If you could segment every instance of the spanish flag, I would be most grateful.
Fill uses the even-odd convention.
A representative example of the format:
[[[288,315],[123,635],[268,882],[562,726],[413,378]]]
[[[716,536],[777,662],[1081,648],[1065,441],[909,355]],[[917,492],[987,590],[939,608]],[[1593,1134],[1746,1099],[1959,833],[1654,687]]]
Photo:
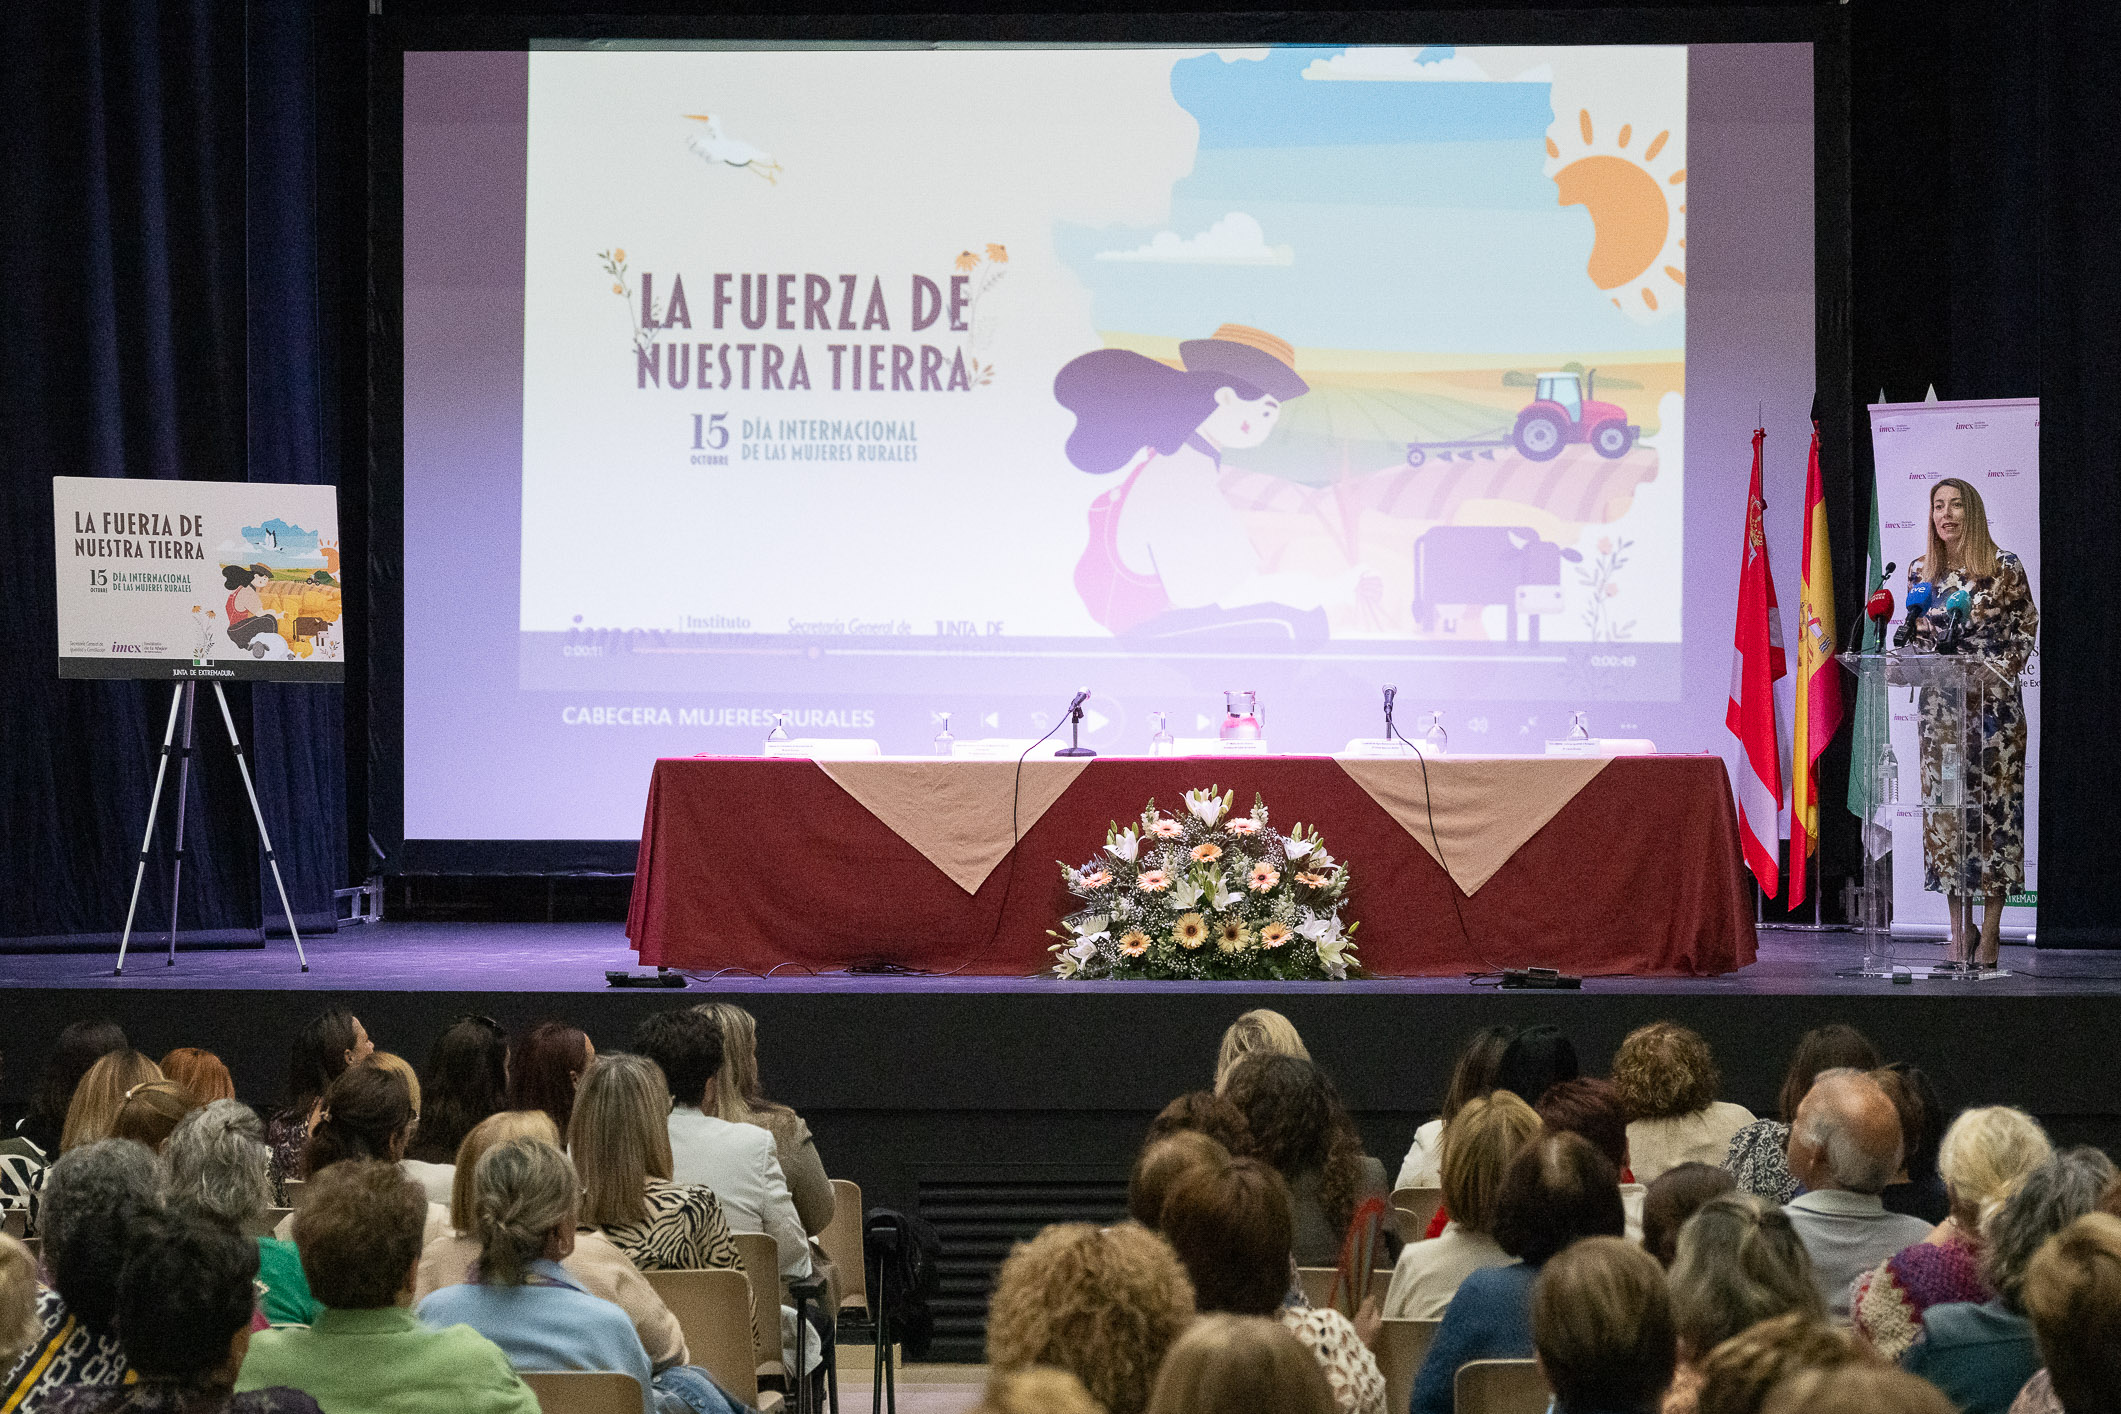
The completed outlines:
[[[1799,633],[1792,758],[1789,906],[1796,907],[1806,896],[1808,858],[1816,851],[1819,818],[1817,762],[1842,721],[1841,665],[1834,658],[1837,647],[1832,573],[1819,458],[1820,436],[1815,422],[1809,449],[1799,608]]]

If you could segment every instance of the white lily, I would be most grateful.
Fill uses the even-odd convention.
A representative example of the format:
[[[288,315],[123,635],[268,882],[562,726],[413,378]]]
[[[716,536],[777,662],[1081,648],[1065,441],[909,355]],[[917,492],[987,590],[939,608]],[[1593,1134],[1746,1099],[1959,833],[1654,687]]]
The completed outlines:
[[[1063,955],[1056,963],[1053,970],[1059,978],[1066,979],[1074,977],[1080,970],[1078,963],[1071,957]]]
[[[1203,825],[1212,828],[1218,823],[1234,799],[1234,791],[1219,796],[1208,790],[1187,791],[1183,796],[1189,812]]]
[[[1131,863],[1137,859],[1140,847],[1140,839],[1137,831],[1131,826],[1118,832],[1105,848],[1116,860]]]
[[[1336,916],[1319,916],[1306,911],[1306,915],[1295,927],[1295,931],[1323,949],[1330,942],[1338,942],[1341,937],[1341,924]]]
[[[1213,893],[1210,897],[1213,907],[1219,911],[1225,911],[1232,908],[1244,898],[1240,891],[1232,889],[1224,878],[1219,876],[1215,881]]]
[[[1313,843],[1292,835],[1283,837],[1282,842],[1284,854],[1287,860],[1292,863],[1300,861],[1310,855],[1315,847]]]
[[[1197,905],[1203,896],[1203,888],[1188,874],[1172,890],[1172,903],[1175,908],[1181,910],[1188,910]]]
[[[1111,919],[1109,915],[1090,915],[1069,921],[1068,926],[1082,939],[1087,941],[1105,938]]]
[[[1344,980],[1347,974],[1346,950],[1351,944],[1344,936],[1318,942],[1317,951],[1321,962],[1329,976],[1337,980]]]
[[[1065,956],[1074,960],[1078,966],[1086,966],[1098,957],[1097,941],[1104,938],[1104,933],[1083,936],[1076,944],[1065,950]]]

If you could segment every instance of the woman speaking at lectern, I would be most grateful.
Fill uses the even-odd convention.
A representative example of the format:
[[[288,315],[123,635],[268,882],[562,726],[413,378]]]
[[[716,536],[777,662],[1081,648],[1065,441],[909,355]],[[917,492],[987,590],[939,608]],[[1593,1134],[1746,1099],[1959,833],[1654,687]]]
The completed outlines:
[[[1956,638],[1956,651],[1983,660],[2002,675],[1969,695],[1960,748],[1966,790],[1977,810],[1924,815],[1924,888],[1948,895],[1951,964],[1995,968],[2004,899],[2024,886],[2025,803],[2027,724],[2019,678],[2035,649],[2037,618],[2027,575],[2017,556],[1996,546],[1979,492],[1966,481],[1949,477],[1934,484],[1930,494],[1926,555],[1909,566],[1909,587],[1928,580],[1933,590],[1927,609],[1910,613],[1908,647],[1931,653]],[[1943,692],[1926,688],[1920,695],[1921,769],[1924,799],[1928,799],[1941,770],[1951,716]],[[1959,820],[1969,820],[1972,834],[1961,858]],[[1984,906],[1976,939],[1972,908],[1977,897]],[[1951,602],[1960,590],[1966,596],[1955,612]]]

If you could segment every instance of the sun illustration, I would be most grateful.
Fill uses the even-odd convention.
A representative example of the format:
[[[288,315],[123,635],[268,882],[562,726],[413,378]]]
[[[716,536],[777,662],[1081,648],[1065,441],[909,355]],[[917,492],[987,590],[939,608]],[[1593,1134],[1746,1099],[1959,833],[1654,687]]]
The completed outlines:
[[[1559,120],[1546,138],[1547,173],[1556,183],[1560,206],[1584,205],[1591,217],[1595,235],[1586,271],[1593,283],[1633,318],[1646,323],[1683,307],[1685,282],[1685,172],[1682,125],[1640,131],[1631,123],[1606,124],[1581,108],[1573,121]]]

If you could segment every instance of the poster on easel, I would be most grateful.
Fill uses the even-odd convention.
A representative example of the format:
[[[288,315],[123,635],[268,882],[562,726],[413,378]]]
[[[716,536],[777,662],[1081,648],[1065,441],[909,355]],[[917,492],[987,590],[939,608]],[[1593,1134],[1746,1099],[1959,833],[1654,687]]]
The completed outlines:
[[[1900,567],[1889,586],[1897,603],[1888,636],[1904,621],[1908,566],[1925,553],[1931,489],[1940,478],[1957,478],[1978,489],[1994,541],[2022,561],[2036,607],[2042,604],[2039,501],[2039,399],[2016,398],[1870,405],[1882,549]],[[1900,801],[1893,814],[1894,866],[1894,933],[1909,936],[1943,936],[1948,929],[1945,896],[1923,889],[1923,817],[1915,765],[1920,759],[1917,707],[1911,689],[1893,688],[1890,701],[1892,747],[1903,768]],[[2038,893],[2040,738],[2040,658],[2036,652],[2020,680],[2026,718],[2024,888],[2006,898],[2002,936],[2019,942],[2035,932]]]
[[[347,657],[336,487],[321,485],[62,476],[53,478],[58,670],[62,678],[342,682]]]

